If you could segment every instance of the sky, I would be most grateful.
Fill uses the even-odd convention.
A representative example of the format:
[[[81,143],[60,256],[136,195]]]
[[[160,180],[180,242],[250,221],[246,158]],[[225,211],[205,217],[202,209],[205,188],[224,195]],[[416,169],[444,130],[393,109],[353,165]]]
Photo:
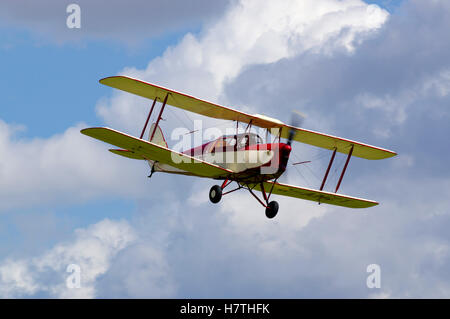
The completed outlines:
[[[265,2],[254,0],[186,1],[77,1],[81,11],[81,28],[69,29],[66,24],[68,1],[1,1],[0,6],[0,93],[0,298],[450,298],[449,204],[450,176],[447,164],[450,108],[450,44],[447,40],[450,27],[450,3],[445,0],[364,1],[360,0],[292,0]],[[344,194],[376,200],[381,205],[365,210],[353,210],[273,195],[281,206],[274,220],[267,219],[261,206],[246,192],[234,192],[217,204],[209,203],[208,190],[216,181],[156,173],[149,181],[147,163],[118,157],[107,151],[109,146],[79,133],[81,129],[92,126],[108,126],[137,136],[141,131],[150,101],[100,85],[98,79],[119,74],[132,76],[240,110],[263,114],[288,122],[293,108],[308,115],[301,126],[397,151],[398,157],[375,162],[352,157],[340,190]],[[310,165],[290,167],[283,181],[317,189],[331,153],[296,143],[291,161],[314,160]],[[171,147],[170,131],[197,118],[171,108],[161,126]],[[367,287],[368,265],[380,266],[380,288]],[[68,265],[79,265],[80,287],[68,287]],[[338,155],[326,189],[332,190],[346,156]],[[205,125],[217,124],[205,118]]]

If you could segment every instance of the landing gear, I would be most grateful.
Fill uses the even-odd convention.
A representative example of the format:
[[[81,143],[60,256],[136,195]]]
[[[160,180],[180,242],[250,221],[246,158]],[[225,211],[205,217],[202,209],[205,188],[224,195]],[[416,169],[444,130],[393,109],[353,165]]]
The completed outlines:
[[[217,203],[221,200],[222,196],[222,189],[219,185],[215,185],[211,187],[209,194],[209,198],[212,203]]]
[[[155,164],[158,162],[155,161],[152,166],[151,168],[151,172],[149,176],[146,177],[151,178],[155,171]]]
[[[277,215],[279,207],[278,202],[274,201],[269,202],[269,199],[272,193],[273,187],[267,195],[264,185],[264,183],[260,183],[259,187],[263,195],[263,200],[264,198],[265,203],[261,200],[254,194],[252,190],[255,186],[252,188],[247,188],[252,195],[261,203],[261,205],[265,207],[265,213],[267,218],[271,219],[275,217]],[[277,181],[273,182],[274,183]]]
[[[264,183],[260,183],[259,188],[263,195],[263,200],[259,199],[254,193],[253,190],[256,186],[255,184],[251,187],[247,184],[243,185],[238,182],[238,187],[232,190],[224,192],[223,191],[232,181],[226,179],[221,186],[217,185],[212,186],[209,193],[209,198],[212,203],[217,203],[221,200],[222,196],[235,191],[243,188],[248,190],[257,200],[264,208],[265,206],[265,211],[266,217],[270,219],[274,218],[277,214],[279,209],[279,204],[275,201],[268,202],[272,192],[272,188],[267,195],[264,185]]]
[[[278,203],[275,201],[271,201],[266,207],[265,213],[267,218],[271,219],[275,217],[277,214],[279,207]]]

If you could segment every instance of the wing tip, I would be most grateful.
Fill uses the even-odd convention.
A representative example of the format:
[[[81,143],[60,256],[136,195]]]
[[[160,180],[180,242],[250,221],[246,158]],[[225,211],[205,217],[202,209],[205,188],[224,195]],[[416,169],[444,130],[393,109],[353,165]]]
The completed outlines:
[[[83,128],[85,129],[81,129],[80,132],[82,134],[87,135],[87,133],[89,129],[90,128]]]
[[[398,153],[393,151],[389,151],[393,154],[389,157],[394,157],[398,155]]]
[[[103,82],[105,82],[109,79],[113,78],[113,76],[108,76],[110,77],[105,77],[100,79],[99,82],[101,84],[106,84]]]
[[[99,80],[99,83],[105,85],[109,85],[107,84],[108,80],[110,80],[117,77],[118,76],[108,76],[110,77],[106,77]]]
[[[379,205],[379,203],[378,202],[370,201],[371,202],[367,201],[365,206],[357,207],[354,208],[369,208],[374,207]]]
[[[99,81],[99,83],[104,85],[111,86],[108,82],[111,80],[118,79],[131,79],[131,78],[126,76],[120,75],[116,75],[114,76],[110,76],[103,78],[102,77]]]
[[[383,150],[385,154],[385,156],[379,159],[385,159],[394,157],[398,155],[398,153],[397,152],[386,149],[383,149]]]
[[[88,127],[90,128],[85,128],[80,130],[80,133],[85,135],[88,136],[92,137],[93,136],[89,133],[99,130],[111,130],[110,128],[106,127]]]

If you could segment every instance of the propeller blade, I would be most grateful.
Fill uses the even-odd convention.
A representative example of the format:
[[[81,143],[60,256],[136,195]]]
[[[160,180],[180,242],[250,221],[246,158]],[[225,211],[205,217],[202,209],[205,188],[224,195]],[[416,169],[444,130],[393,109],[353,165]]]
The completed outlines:
[[[290,126],[295,127],[301,127],[306,116],[302,113],[296,110],[292,110],[291,117]],[[292,169],[294,169],[296,164],[305,164],[310,162],[311,161],[306,161],[304,162],[294,163],[294,165],[288,165],[284,174],[280,177],[283,181],[288,182],[290,178],[288,177],[292,175]],[[291,145],[296,133],[296,129],[290,129],[286,145],[292,146]]]
[[[290,125],[294,127],[300,127],[306,117],[304,114],[296,110],[293,110],[292,112],[291,119],[291,123]],[[291,146],[292,140],[294,139],[296,132],[296,130],[292,129],[290,129],[288,138],[287,145]]]

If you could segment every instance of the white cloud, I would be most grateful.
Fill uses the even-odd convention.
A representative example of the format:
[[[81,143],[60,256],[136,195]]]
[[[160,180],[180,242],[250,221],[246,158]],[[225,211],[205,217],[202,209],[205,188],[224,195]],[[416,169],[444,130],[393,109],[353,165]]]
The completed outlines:
[[[0,295],[4,298],[13,298],[17,296],[24,295],[31,295],[38,291],[38,286],[35,282],[33,276],[29,270],[29,262],[22,260],[17,261],[13,260],[5,260],[0,266]]]
[[[163,248],[159,247],[151,240],[142,240],[127,249],[115,259],[114,263],[105,276],[101,280],[96,283],[103,297],[122,298],[126,297],[135,298],[170,298],[175,296],[177,292],[177,284],[171,271],[171,265],[169,265]],[[140,234],[140,237],[145,237],[145,234]]]
[[[279,204],[279,213],[274,220],[270,220],[265,217],[265,208],[261,205],[246,191],[240,191],[240,193],[223,197],[223,203],[219,205],[220,213],[220,218],[223,218],[224,224],[224,229],[229,237],[234,238],[238,238],[244,243],[246,243],[270,256],[275,256],[279,253],[284,254],[284,250],[301,251],[301,247],[296,240],[297,233],[309,224],[313,219],[323,217],[331,207],[326,205],[319,205],[314,202],[302,201],[292,198],[280,196],[272,196],[270,200],[276,200]],[[255,192],[258,196],[262,197],[261,193]]]
[[[448,284],[442,281],[442,273],[448,264],[448,246],[435,225],[448,220],[447,200],[431,204],[425,201],[428,195],[421,191],[439,183],[440,192],[435,195],[440,198],[450,189],[438,179],[424,180],[422,185],[413,185],[402,177],[391,177],[387,186],[384,179],[371,179],[372,188],[377,190],[381,206],[368,210],[351,210],[275,196],[275,200],[280,201],[280,213],[273,221],[264,217],[264,210],[246,191],[227,196],[218,205],[183,200],[188,196],[207,196],[200,182],[192,184],[193,193],[177,194],[179,201],[153,203],[143,201],[134,221],[141,243],[124,251],[100,284],[102,296],[151,297],[159,296],[184,298],[229,297],[343,297],[389,298],[431,296],[447,296]],[[367,264],[378,263],[382,269],[382,290],[376,291],[366,288]],[[395,189],[403,189],[402,198],[391,197]],[[442,213],[425,215],[437,211]]]
[[[136,238],[134,231],[126,221],[113,221],[105,219],[84,229],[76,229],[73,241],[58,244],[47,252],[39,256],[27,259],[7,260],[0,264],[0,293],[3,298],[10,298],[31,296],[41,293],[47,294],[51,297],[66,298],[92,298],[96,296],[96,280],[108,270],[113,258],[122,250],[132,243]],[[66,284],[66,278],[71,274],[65,271],[70,263],[80,266],[81,288],[68,288]]]
[[[382,27],[389,14],[375,5],[369,5],[359,0],[350,0],[346,1],[328,0],[319,1],[311,0],[298,1],[292,0],[268,2],[261,6],[261,2],[256,0],[244,0],[239,2],[224,15],[198,36],[187,34],[176,46],[168,48],[162,56],[151,61],[145,70],[130,68],[125,69],[121,73],[147,81],[156,83],[212,101],[226,103],[227,99],[222,91],[225,83],[230,81],[248,66],[255,64],[268,64],[297,55],[308,50],[330,53],[336,50],[352,51],[355,43],[361,40],[368,33]],[[101,100],[97,107],[99,115],[110,125],[132,131],[144,116],[139,112],[131,112],[127,109],[133,106],[148,103],[127,93],[116,93],[110,100]],[[246,106],[239,105],[239,109],[246,110]]]
[[[78,202],[101,196],[124,195],[130,196],[143,194],[145,191],[139,181],[145,182],[143,170],[147,168],[141,163],[133,163],[127,160],[119,158],[107,151],[108,146],[81,134],[80,129],[87,127],[82,124],[68,128],[65,132],[46,139],[25,139],[18,137],[18,127],[11,126],[0,120],[0,151],[2,155],[0,159],[0,211],[21,207],[29,207],[33,205],[51,202]]]
[[[357,95],[354,100],[354,103],[368,109],[376,109],[380,110],[387,115],[389,122],[384,124],[385,128],[382,130],[379,129],[374,132],[377,135],[388,139],[391,135],[390,128],[398,126],[404,123],[408,116],[407,112],[411,105],[422,99],[438,98],[442,99],[449,95],[450,91],[450,69],[438,70],[437,74],[432,74],[424,77],[420,77],[412,81],[412,85],[396,92],[395,95],[389,93],[382,95],[365,92]],[[431,112],[438,112],[440,111],[430,107]]]
[[[427,77],[424,81],[421,91],[422,95],[436,95],[439,97],[444,98],[450,94],[450,69],[445,69],[439,71],[437,75]]]

